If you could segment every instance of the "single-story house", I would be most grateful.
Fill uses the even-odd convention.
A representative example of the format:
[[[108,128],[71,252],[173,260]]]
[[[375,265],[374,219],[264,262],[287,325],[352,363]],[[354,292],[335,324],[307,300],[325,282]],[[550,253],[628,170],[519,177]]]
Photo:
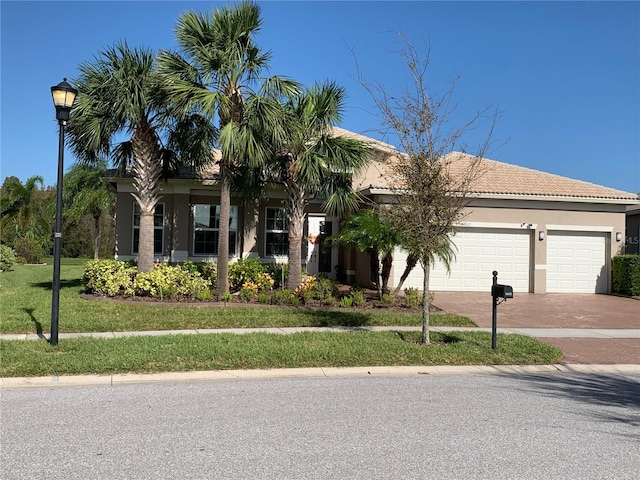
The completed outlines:
[[[625,236],[626,254],[640,254],[640,205],[629,205],[626,210],[626,231]]]
[[[435,265],[430,277],[431,290],[490,291],[493,270],[499,271],[499,281],[513,286],[515,292],[564,292],[607,293],[611,291],[611,258],[624,249],[625,213],[627,206],[638,204],[637,196],[626,192],[487,159],[483,161],[484,174],[473,183],[467,213],[454,238],[458,255],[448,276],[441,264]],[[220,192],[215,167],[197,173],[185,172],[163,181],[160,201],[156,209],[155,261],[169,262],[196,261],[212,261],[216,259]],[[284,191],[272,187],[264,200],[244,205],[232,199],[230,245],[231,256],[235,258],[257,257],[266,262],[286,262],[288,249]],[[321,248],[324,237],[337,233],[340,219],[325,215],[321,209],[321,200],[309,199],[305,228],[308,241],[303,253],[303,263],[310,274],[343,275],[349,282],[366,285],[370,278],[369,262],[367,256],[343,247]],[[131,194],[134,190],[131,177],[113,175],[104,180],[117,191],[116,230],[116,259],[136,258],[139,217],[135,201]],[[374,149],[374,158],[368,170],[352,182],[361,195],[382,203],[394,193],[384,168],[390,156],[398,154],[391,145],[341,129],[335,133],[369,141]],[[396,285],[405,267],[406,252],[397,250],[390,284]],[[405,282],[406,287],[422,288],[422,271],[418,265]],[[462,169],[471,158],[457,153],[455,165]]]

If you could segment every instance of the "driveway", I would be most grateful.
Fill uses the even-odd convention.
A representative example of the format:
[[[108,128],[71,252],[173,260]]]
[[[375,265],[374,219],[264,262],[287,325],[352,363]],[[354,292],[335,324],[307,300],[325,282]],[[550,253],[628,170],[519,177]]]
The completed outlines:
[[[640,329],[640,301],[630,298],[607,295],[589,294],[529,294],[515,293],[514,298],[497,305],[497,328],[564,328],[605,329]],[[562,363],[615,364],[640,364],[640,337],[624,339],[552,338],[540,338],[545,342],[561,348],[565,355]],[[447,312],[468,316],[481,327],[491,327],[492,319],[492,298],[490,292],[435,292],[434,305]]]

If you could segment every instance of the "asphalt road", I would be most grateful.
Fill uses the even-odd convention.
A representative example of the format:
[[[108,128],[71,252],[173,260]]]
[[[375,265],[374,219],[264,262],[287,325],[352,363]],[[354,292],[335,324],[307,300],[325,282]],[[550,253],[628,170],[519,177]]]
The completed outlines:
[[[254,380],[119,386],[6,389],[1,390],[1,479],[463,479],[637,479],[640,463],[640,375],[548,375],[478,375]]]

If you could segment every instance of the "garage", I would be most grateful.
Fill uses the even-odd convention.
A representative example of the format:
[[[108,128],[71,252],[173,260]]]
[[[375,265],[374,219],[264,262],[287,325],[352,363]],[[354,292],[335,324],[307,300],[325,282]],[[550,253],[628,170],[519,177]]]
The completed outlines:
[[[436,262],[430,276],[430,289],[434,291],[485,291],[490,292],[494,270],[498,271],[499,283],[512,285],[515,292],[529,292],[531,267],[530,252],[531,234],[530,230],[490,228],[460,228],[454,238],[457,248],[456,261],[451,266],[451,272],[449,276],[441,262]],[[403,272],[406,264],[406,251],[397,251],[394,257],[393,268],[393,277],[396,284]],[[418,264],[410,274],[403,286],[421,289],[423,280],[422,270]]]
[[[549,231],[547,249],[547,293],[607,293],[606,234],[601,232]]]

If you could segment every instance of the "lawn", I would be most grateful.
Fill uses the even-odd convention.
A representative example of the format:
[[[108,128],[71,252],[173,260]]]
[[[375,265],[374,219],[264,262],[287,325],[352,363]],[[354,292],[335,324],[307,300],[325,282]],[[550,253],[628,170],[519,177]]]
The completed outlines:
[[[528,336],[499,334],[497,351],[491,349],[491,334],[483,332],[431,332],[431,344],[427,346],[418,343],[420,331],[403,332],[393,331],[378,332],[357,331],[353,332],[308,332],[285,335],[268,333],[142,336],[112,339],[86,338],[63,339],[53,348],[45,341],[0,341],[0,376],[34,376],[235,369],[261,369],[302,367],[444,365],[544,364],[555,363],[563,357],[560,350]],[[83,262],[75,260],[61,265],[60,332],[136,331],[202,328],[324,326],[417,326],[421,324],[420,314],[394,312],[383,309],[357,309],[337,308],[326,310],[301,307],[206,305],[199,306],[164,304],[151,302],[129,303],[81,298]],[[0,274],[0,333],[48,333],[51,313],[51,265],[20,265]],[[469,318],[448,314],[432,314],[430,324],[440,326],[476,326]]]
[[[224,305],[224,303],[191,305],[150,302],[122,302],[96,299],[89,300],[79,297],[83,290],[82,277],[84,269],[84,261],[64,259],[61,269],[59,328],[61,333],[78,332],[128,331],[219,328],[359,326],[379,326],[383,325],[416,326],[421,324],[420,315],[415,313],[400,313],[383,309],[372,309],[336,308],[328,310],[293,307]],[[11,270],[0,274],[0,333],[48,333],[51,315],[51,295],[52,265],[17,265]],[[476,326],[469,318],[451,314],[433,314],[430,323],[435,326]]]

